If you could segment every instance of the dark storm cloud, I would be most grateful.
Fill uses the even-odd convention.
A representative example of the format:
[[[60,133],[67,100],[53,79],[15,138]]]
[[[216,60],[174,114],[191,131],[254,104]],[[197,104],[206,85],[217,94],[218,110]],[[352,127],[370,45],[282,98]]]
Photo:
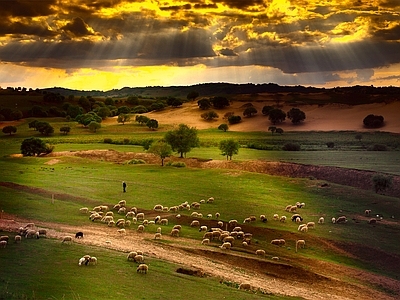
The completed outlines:
[[[379,30],[374,33],[374,36],[381,39],[389,41],[395,41],[399,42],[400,40],[400,25],[398,25],[390,29],[383,30]],[[400,53],[399,54],[400,56]]]
[[[56,0],[31,1],[26,1],[12,0],[4,1],[0,1],[0,17],[10,17],[8,16],[17,17],[31,17],[46,16],[54,14],[56,11],[54,7],[58,1]]]
[[[232,49],[228,49],[227,48],[220,50],[219,53],[224,56],[237,56],[237,55]]]
[[[194,6],[195,9],[210,9],[215,8],[213,9],[217,8],[217,4],[213,3],[212,4],[196,3]]]
[[[56,33],[50,30],[43,24],[32,22],[28,24],[20,22],[21,21],[11,23],[4,20],[0,20],[0,36],[9,35],[18,36],[22,36],[26,35],[40,37],[52,37],[56,35]]]
[[[223,0],[221,1],[214,1],[214,3],[221,3],[233,8],[244,9],[248,8],[249,7],[259,5],[263,5],[265,1],[261,0]]]
[[[160,10],[169,11],[173,11],[186,10],[190,10],[192,8],[191,4],[183,4],[185,5],[168,6],[164,6],[160,7]]]
[[[89,26],[80,18],[78,17],[71,20],[73,21],[69,23],[61,28],[61,29],[66,31],[74,37],[81,37],[89,35],[93,35],[93,32],[89,30]]]

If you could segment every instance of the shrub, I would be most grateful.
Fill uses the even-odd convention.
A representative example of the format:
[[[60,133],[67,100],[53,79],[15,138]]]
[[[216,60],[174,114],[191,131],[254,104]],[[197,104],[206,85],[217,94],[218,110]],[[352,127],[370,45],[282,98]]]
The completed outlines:
[[[146,152],[150,147],[151,145],[154,141],[154,139],[150,138],[148,139],[144,139],[141,144]]]
[[[146,107],[142,105],[137,105],[139,106],[135,106],[132,110],[132,112],[138,114],[147,113],[148,111]]]
[[[373,151],[386,151],[388,150],[386,145],[379,144],[375,144],[375,146],[374,144],[370,150]]]
[[[236,124],[240,122],[241,122],[241,117],[239,116],[232,115],[228,117],[228,120],[229,124]]]
[[[286,143],[283,147],[282,149],[285,151],[300,151],[300,145],[295,143]]]
[[[183,162],[174,162],[170,161],[165,165],[179,168],[183,167],[186,167],[186,164]]]
[[[130,143],[130,139],[126,138],[123,139],[123,144],[125,145],[129,145]]]
[[[114,141],[110,138],[104,138],[103,142],[108,144],[112,144],[113,142]]]
[[[132,159],[130,160],[125,162],[125,164],[145,164],[146,162],[144,160],[140,159]]]
[[[205,112],[201,114],[201,118],[202,118],[208,121],[211,120],[218,118],[220,116],[214,111],[208,111],[210,112]]]
[[[8,134],[10,135],[17,132],[17,127],[11,125],[3,127],[2,131],[4,134]]]
[[[224,124],[220,124],[218,128],[218,129],[223,131],[226,132],[229,128],[229,126],[227,124],[223,123]]]
[[[372,179],[374,187],[376,193],[382,192],[391,187],[393,178],[390,176],[386,176],[379,174],[375,175],[374,175]]]
[[[380,127],[384,125],[384,118],[385,117],[371,114],[367,116],[366,116],[363,121],[364,126],[370,128],[376,128]]]
[[[328,148],[334,148],[334,142],[327,142],[326,144]]]

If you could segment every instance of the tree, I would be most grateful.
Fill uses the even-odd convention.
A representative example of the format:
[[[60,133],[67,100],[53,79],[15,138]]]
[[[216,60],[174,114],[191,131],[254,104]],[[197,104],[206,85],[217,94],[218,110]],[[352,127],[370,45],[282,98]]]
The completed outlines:
[[[157,120],[153,119],[151,119],[147,121],[146,124],[147,127],[154,130],[158,128],[158,124],[159,125]]]
[[[19,110],[14,110],[11,114],[12,121],[13,120],[19,120],[23,118],[23,113]]]
[[[363,121],[364,126],[370,128],[376,128],[380,127],[384,125],[384,118],[385,117],[371,114],[367,116],[366,116]]]
[[[136,115],[135,120],[137,122],[142,125],[147,123],[147,122],[151,119],[146,116],[140,115]]]
[[[129,122],[131,117],[130,116],[129,114],[124,114],[122,113],[118,115],[117,120],[118,123],[122,123],[124,125],[125,122]]]
[[[385,191],[387,189],[391,188],[393,183],[393,178],[390,176],[386,176],[379,174],[375,175],[374,175],[372,179],[374,187],[376,193],[381,193]]]
[[[229,100],[226,97],[218,96],[210,99],[210,101],[214,107],[214,108],[221,109],[225,107],[230,105],[230,104]]]
[[[199,144],[199,140],[197,136],[197,129],[193,127],[191,128],[184,124],[180,124],[177,130],[168,131],[165,135],[165,141],[171,145],[173,151],[180,153],[180,157],[183,158],[183,155],[190,151],[193,147],[197,147]]]
[[[251,117],[256,114],[258,113],[256,112],[258,112],[256,108],[252,106],[248,107],[244,110],[243,115],[246,117]]]
[[[131,109],[127,106],[122,106],[118,108],[118,115],[122,113],[125,114],[129,114],[131,111]]]
[[[69,105],[67,109],[67,115],[74,119],[79,115],[83,114],[83,108],[77,105]]]
[[[240,122],[241,122],[241,118],[240,116],[232,115],[228,117],[228,120],[229,124],[236,124]]]
[[[287,118],[291,120],[293,124],[297,124],[306,119],[306,116],[304,112],[297,108],[291,108],[287,113]]]
[[[238,153],[240,145],[238,144],[240,143],[232,139],[226,139],[228,140],[224,140],[220,141],[219,148],[222,152],[221,154],[225,156],[231,160],[233,155]]]
[[[139,100],[137,96],[129,96],[126,101],[126,103],[130,104],[131,105],[137,105],[139,104]]]
[[[3,127],[2,132],[5,134],[7,134],[11,135],[12,133],[16,133],[17,131],[17,127],[11,125]]]
[[[46,135],[52,134],[54,131],[54,129],[48,122],[40,121],[36,123],[37,132],[38,130],[41,134]]]
[[[101,117],[103,120],[110,116],[111,114],[111,112],[109,108],[107,107],[100,107],[97,111],[97,115]]]
[[[206,112],[205,111],[202,115],[201,113],[201,118],[202,118],[208,121],[218,118],[220,116],[214,111],[210,111]]]
[[[78,101],[78,104],[87,112],[91,111],[92,107],[92,105],[89,99],[83,96],[82,95]]]
[[[103,119],[94,112],[92,111],[90,112],[85,114],[79,115],[75,118],[76,121],[86,127],[93,121],[99,123],[101,123]]]
[[[268,116],[270,111],[274,109],[274,107],[272,106],[264,106],[262,109],[262,114],[266,116]]]
[[[150,107],[150,109],[156,111],[160,111],[164,109],[165,107],[164,103],[162,102],[154,102],[156,103],[152,103]]]
[[[284,130],[282,128],[276,128],[276,133],[280,134],[281,136],[284,132]]]
[[[175,107],[177,107],[182,106],[183,102],[183,101],[177,98],[172,98],[174,99],[170,102],[170,106]]]
[[[229,129],[228,124],[222,123],[224,124],[220,124],[218,128],[220,130],[224,131],[225,132]]]
[[[71,128],[70,126],[64,126],[60,128],[60,132],[64,133],[66,135],[70,132]]]
[[[135,106],[132,110],[132,113],[139,114],[147,113],[148,111],[148,110],[145,106],[141,105],[137,105],[139,106]]]
[[[275,133],[277,128],[274,126],[270,126],[268,129],[269,132],[270,130],[273,136],[274,133],[274,131]]]
[[[95,121],[91,121],[88,125],[89,130],[93,132],[96,132],[98,128],[99,129],[101,128],[101,124],[100,123]]]
[[[209,109],[212,105],[210,101],[207,99],[202,99],[198,101],[197,102],[197,103],[200,109],[205,110]]]
[[[115,102],[112,98],[108,97],[107,97],[104,102],[106,105],[112,106],[116,103]]]
[[[30,137],[32,138],[25,139],[22,143],[20,148],[22,156],[33,156],[37,155],[38,156],[43,153],[48,154],[52,152],[54,148],[54,147],[47,144],[42,140],[40,138]]]
[[[280,109],[277,109],[275,108],[270,111],[268,116],[270,121],[275,125],[275,124],[280,123],[284,121],[286,117],[286,113]]]
[[[191,101],[190,100],[194,101],[199,95],[199,93],[195,91],[190,91],[192,92],[189,92],[187,96],[187,100]]]
[[[172,154],[172,149],[171,145],[170,145],[163,140],[159,140],[158,142],[152,143],[148,151],[150,153],[152,153],[160,157],[161,159],[161,166],[164,166],[164,159]]]

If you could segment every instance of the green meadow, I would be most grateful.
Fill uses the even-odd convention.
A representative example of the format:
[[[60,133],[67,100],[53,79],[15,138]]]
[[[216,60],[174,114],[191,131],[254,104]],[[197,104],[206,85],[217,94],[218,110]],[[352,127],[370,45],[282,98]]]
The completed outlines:
[[[213,196],[215,200],[213,204],[204,204],[200,210],[205,215],[220,212],[222,221],[226,222],[233,218],[241,221],[250,215],[266,214],[268,223],[255,223],[261,230],[253,235],[254,241],[271,256],[293,258],[297,255],[307,258],[331,262],[364,270],[399,280],[398,269],[395,264],[398,260],[400,229],[400,201],[396,198],[377,194],[372,190],[359,190],[351,187],[329,184],[329,188],[321,188],[321,182],[311,178],[291,178],[222,169],[196,169],[144,164],[138,165],[120,164],[69,156],[60,157],[57,164],[46,164],[55,157],[10,157],[20,152],[20,143],[27,137],[36,136],[53,145],[55,151],[110,149],[122,152],[144,152],[141,142],[146,139],[160,139],[170,127],[162,124],[159,130],[153,131],[132,122],[124,125],[108,123],[95,134],[73,122],[69,123],[72,129],[68,135],[59,134],[59,128],[67,123],[60,118],[48,120],[55,129],[55,133],[47,138],[28,128],[29,119],[17,126],[17,134],[0,136],[0,181],[41,189],[56,196],[53,202],[48,195],[33,193],[23,189],[0,186],[0,209],[9,214],[40,221],[68,224],[84,227],[90,221],[78,211],[82,207],[93,207],[101,204],[112,205],[125,198],[127,206],[150,210],[157,204],[171,207],[186,201],[190,203]],[[24,240],[19,244],[10,243],[5,249],[0,249],[0,299],[248,299],[282,299],[287,297],[240,291],[211,277],[200,278],[176,273],[177,265],[149,257],[151,267],[147,275],[136,274],[136,265],[126,261],[126,254],[97,247],[77,244],[65,245],[54,239]],[[229,137],[239,141],[242,147],[233,159],[238,161],[255,160],[284,161],[308,164],[336,166],[376,171],[400,175],[399,136],[383,132],[364,133],[361,141],[355,139],[356,132],[288,132],[281,136],[263,132],[223,132],[216,130],[198,131],[201,146],[192,150],[186,156],[207,159],[225,159],[218,149],[218,142]],[[326,223],[307,233],[305,237],[297,231],[297,224],[289,221],[285,223],[272,221],[273,213],[289,215],[283,208],[298,201],[307,203],[299,212],[308,221],[317,222],[320,216],[325,216]],[[351,244],[374,253],[383,253],[384,259],[364,257],[361,250],[351,257],[327,248],[317,240],[323,239],[340,244]],[[99,258],[99,265],[84,269],[76,264],[82,253],[89,253]],[[365,208],[384,216],[388,221],[372,226],[363,218]],[[292,236],[286,248],[276,248],[269,244],[277,235]],[[293,152],[280,151],[281,146],[288,141],[301,143],[303,151]],[[310,240],[305,251],[294,253],[295,240],[300,237]],[[202,233],[184,225],[185,236],[201,241]],[[329,219],[345,214],[350,219],[347,224],[332,224]],[[389,151],[368,151],[374,144],[385,144]],[[128,182],[128,193],[122,194],[121,180]],[[335,149],[328,149],[325,144],[334,140]],[[177,222],[172,219],[164,233]],[[56,194],[71,195],[60,200]],[[105,138],[111,139],[113,143],[104,143]],[[189,211],[181,211],[183,215],[190,215]],[[361,220],[355,223],[351,218]]]

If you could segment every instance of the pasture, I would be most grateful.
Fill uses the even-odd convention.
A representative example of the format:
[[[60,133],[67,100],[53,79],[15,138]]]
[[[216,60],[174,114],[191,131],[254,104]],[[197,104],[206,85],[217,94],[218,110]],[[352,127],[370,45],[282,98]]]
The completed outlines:
[[[289,265],[304,272],[340,278],[346,286],[357,283],[389,298],[396,297],[397,290],[390,285],[370,283],[364,278],[341,275],[319,268],[319,262],[362,273],[381,276],[389,281],[398,281],[399,243],[394,242],[400,235],[400,201],[396,198],[377,194],[370,190],[361,190],[325,182],[311,178],[292,178],[225,169],[207,169],[162,167],[157,164],[132,165],[65,155],[57,157],[9,157],[19,151],[20,142],[28,136],[40,136],[21,123],[16,136],[0,136],[0,166],[1,170],[0,208],[8,216],[34,221],[43,227],[56,230],[55,236],[44,239],[23,239],[21,244],[10,243],[5,249],[0,249],[1,296],[10,299],[107,299],[127,298],[142,299],[168,299],[172,294],[174,299],[213,299],[223,297],[227,299],[284,298],[312,298],[295,290],[286,294],[270,286],[267,292],[246,292],[236,289],[241,280],[230,281],[212,276],[199,277],[179,274],[174,271],[181,265],[147,253],[150,269],[148,274],[136,274],[136,263],[126,262],[126,249],[101,247],[107,238],[117,241],[116,230],[100,222],[91,222],[86,215],[79,213],[79,208],[106,205],[111,206],[125,198],[128,207],[136,207],[151,218],[157,214],[152,209],[157,203],[168,207],[215,197],[214,204],[201,204],[202,222],[209,226],[216,226],[217,219],[204,217],[219,212],[224,223],[236,218],[242,227],[254,235],[249,249],[236,244],[228,255],[219,249],[220,241],[213,241],[207,246],[201,245],[203,233],[189,226],[192,211],[179,211],[183,218],[177,219],[174,213],[161,213],[170,223],[162,228],[165,238],[155,241],[153,237],[157,226],[147,226],[142,240],[130,247],[134,249],[143,247],[177,249],[204,257],[211,261],[225,261],[236,269],[244,268],[244,278],[252,278],[248,272],[277,255],[281,260],[276,266]],[[198,132],[202,147],[193,149],[187,156],[205,159],[224,160],[216,146],[217,141],[230,137],[240,140],[243,146],[253,142],[278,145],[291,140],[303,141],[315,151],[286,152],[241,148],[233,159],[238,161],[255,160],[287,161],[358,168],[398,174],[397,136],[384,133],[364,134],[361,142],[354,139],[355,132],[303,133],[289,133],[280,137],[258,132],[242,133],[230,131],[205,130]],[[55,151],[111,149],[121,152],[145,152],[141,146],[133,144],[104,144],[104,139],[139,141],[148,138],[159,139],[165,133],[162,129],[154,132],[135,124],[114,124],[103,127],[96,135],[76,125],[68,136],[57,134],[42,139],[55,145]],[[70,245],[61,244],[59,237],[63,232],[57,226],[92,230],[98,233],[102,243],[89,244],[77,242]],[[317,222],[320,216],[325,217],[325,223],[306,233],[297,232],[298,224],[290,221],[291,213],[284,211],[288,204],[294,205],[297,201],[306,203],[305,207],[298,210],[305,220]],[[99,258],[98,266],[78,266],[78,259],[87,252]],[[366,208],[385,217],[372,226],[364,213]],[[244,217],[265,214],[269,221],[243,224]],[[381,152],[365,150],[376,143],[390,145],[394,150]],[[181,238],[173,239],[167,235],[175,224],[183,225]],[[349,221],[345,224],[331,224],[330,218],[346,215]],[[296,253],[294,249],[296,239],[306,239],[306,248]],[[268,255],[260,261],[254,259],[254,249],[264,249]],[[260,274],[280,277],[272,271],[274,266],[270,261]],[[285,247],[276,247],[269,243],[274,238],[284,238],[287,243]],[[342,148],[327,151],[325,143],[334,139]],[[289,217],[286,223],[274,221],[272,217],[275,213]],[[127,236],[137,237],[136,226],[126,228]],[[123,194],[121,184],[122,179],[128,183],[128,192]],[[16,234],[2,231],[1,234]],[[94,234],[90,239],[97,240]]]

